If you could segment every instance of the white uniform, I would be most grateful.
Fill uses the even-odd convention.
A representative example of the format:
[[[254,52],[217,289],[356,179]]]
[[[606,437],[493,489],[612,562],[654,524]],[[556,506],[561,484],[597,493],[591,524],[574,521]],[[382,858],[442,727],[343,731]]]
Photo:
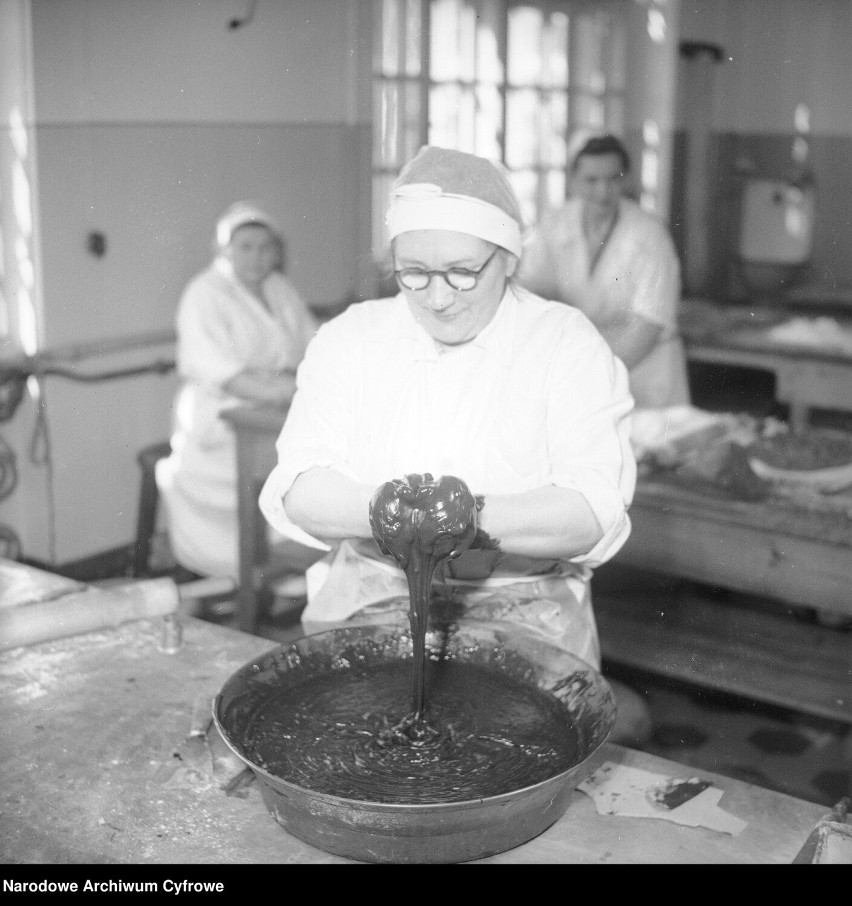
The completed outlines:
[[[626,370],[583,314],[559,303],[547,302],[522,289],[509,287],[492,321],[470,343],[444,350],[417,324],[403,295],[356,304],[319,329],[298,372],[298,390],[277,444],[278,462],[261,493],[260,506],[274,528],[300,541],[323,547],[287,520],[281,500],[300,473],[315,467],[330,467],[359,482],[374,485],[412,473],[457,475],[477,494],[515,493],[551,484],[582,492],[603,529],[603,537],[590,553],[565,562],[506,557],[488,580],[446,581],[462,598],[468,616],[525,623],[594,665],[600,658],[588,587],[592,568],[613,556],[631,531],[627,510],[635,488],[635,464],[629,444],[629,417],[632,407]],[[309,572],[309,601],[302,622],[313,630],[353,619],[387,622],[391,610],[395,620],[407,622],[408,590],[404,574],[369,541],[339,544]]]
[[[634,313],[663,326],[661,338],[651,353],[630,371],[631,390],[638,408],[664,408],[689,403],[689,395],[684,352],[677,321],[680,298],[680,265],[669,233],[660,221],[630,200],[620,199],[616,222],[597,261],[593,263],[582,230],[582,201],[570,198],[561,208],[545,216],[524,247],[518,278],[521,283],[545,298],[558,300],[579,308],[603,331],[608,322],[627,313]]]
[[[189,283],[181,299],[177,315],[177,367],[182,383],[175,404],[171,457],[157,464],[157,483],[165,503],[171,547],[179,564],[200,574],[237,577],[238,539],[235,440],[231,427],[219,417],[222,411],[245,402],[223,390],[225,383],[247,368],[294,371],[316,329],[316,321],[292,284],[278,271],[268,277],[263,288],[270,310],[242,286],[235,277],[229,261],[221,257]]]

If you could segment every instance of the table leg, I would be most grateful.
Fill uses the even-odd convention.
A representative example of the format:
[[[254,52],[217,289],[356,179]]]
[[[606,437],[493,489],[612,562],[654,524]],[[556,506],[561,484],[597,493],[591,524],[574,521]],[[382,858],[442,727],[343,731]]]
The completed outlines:
[[[802,402],[796,401],[791,401],[788,403],[789,409],[789,422],[791,427],[794,432],[801,433],[808,429],[810,421],[810,407]]]
[[[256,483],[254,476],[254,462],[253,445],[251,440],[238,433],[237,444],[238,518],[240,527],[239,536],[239,588],[237,597],[238,609],[238,627],[241,631],[254,634],[257,628],[259,615],[259,601],[258,592],[255,586],[255,566],[257,562],[257,523],[262,517],[258,509]],[[255,528],[254,532],[245,528],[250,526]]]

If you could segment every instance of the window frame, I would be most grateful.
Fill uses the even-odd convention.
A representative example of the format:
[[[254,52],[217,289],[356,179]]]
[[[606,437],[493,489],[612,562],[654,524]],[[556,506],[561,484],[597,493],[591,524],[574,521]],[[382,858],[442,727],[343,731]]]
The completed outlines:
[[[373,96],[373,140],[372,179],[373,218],[372,243],[374,259],[384,258],[386,242],[383,222],[391,184],[403,163],[422,145],[435,142],[435,121],[432,100],[438,88],[457,84],[460,93],[472,92],[476,112],[477,90],[485,84],[474,70],[474,79],[435,79],[430,56],[434,12],[441,4],[461,10],[493,9],[497,52],[502,72],[496,85],[500,108],[496,138],[490,154],[469,143],[450,143],[456,147],[499,159],[506,167],[520,197],[526,221],[531,224],[551,205],[556,203],[566,194],[570,167],[564,151],[572,131],[583,126],[595,126],[623,134],[625,124],[627,7],[633,0],[431,0],[374,0]],[[510,70],[511,12],[524,7],[540,13],[543,21],[554,21],[554,15],[567,18],[564,80],[559,84],[514,82]],[[530,165],[518,167],[506,152],[511,125],[508,121],[512,100],[525,90],[540,99],[559,97],[565,110],[563,129],[554,134],[562,150],[555,162],[542,161],[541,154]],[[386,58],[386,12],[405,10],[407,15],[416,9],[419,16],[419,60],[413,66],[403,52],[412,45],[403,32],[408,19],[397,15],[398,37],[397,72],[383,71],[381,64]],[[389,154],[386,118],[388,97],[399,104],[404,86],[408,86],[409,98],[417,103],[417,137],[400,140],[401,128],[397,109],[396,146]],[[607,51],[620,58],[608,61],[605,71],[581,71],[580,66],[585,57],[578,44],[583,28],[596,27],[602,36],[597,56],[601,57]],[[605,48],[607,26],[615,47]],[[541,147],[542,134],[537,132],[536,147]],[[534,185],[533,191],[523,186],[524,180]]]

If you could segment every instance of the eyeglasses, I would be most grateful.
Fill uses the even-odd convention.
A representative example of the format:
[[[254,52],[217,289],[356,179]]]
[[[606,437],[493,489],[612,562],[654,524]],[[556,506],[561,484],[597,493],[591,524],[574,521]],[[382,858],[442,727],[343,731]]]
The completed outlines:
[[[452,289],[463,292],[471,291],[476,287],[482,274],[500,249],[498,245],[478,270],[474,270],[463,268],[451,268],[447,270],[427,270],[419,268],[405,268],[394,271],[397,281],[402,287],[411,291],[421,291],[426,289],[429,285],[433,276],[440,275]]]

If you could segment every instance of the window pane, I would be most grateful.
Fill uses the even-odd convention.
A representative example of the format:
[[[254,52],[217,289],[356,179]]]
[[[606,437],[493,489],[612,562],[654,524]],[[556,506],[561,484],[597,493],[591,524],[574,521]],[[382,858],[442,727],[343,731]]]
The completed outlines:
[[[504,67],[502,62],[499,37],[501,29],[502,13],[502,0],[484,0],[479,4],[477,22],[476,77],[478,81],[494,85],[501,85],[504,77]]]
[[[430,76],[435,81],[448,81],[455,80],[472,81],[474,77],[476,53],[476,10],[463,0],[434,0],[431,4],[430,29]]]
[[[608,39],[604,64],[608,73],[609,88],[616,91],[623,91],[626,83],[627,35],[627,23],[624,15],[620,17],[611,19],[609,25]]]
[[[380,74],[389,75],[395,75],[398,71],[398,61],[400,49],[400,8],[398,0],[375,0],[374,7],[374,13],[378,18],[380,37],[374,49],[374,71]]]
[[[574,44],[575,86],[597,91],[607,86],[603,68],[603,45],[606,31],[605,18],[602,14],[579,14],[575,19]]]
[[[374,164],[379,167],[398,167],[418,150],[421,144],[420,99],[419,82],[378,82],[374,91]]]
[[[545,196],[544,203],[549,207],[559,207],[565,199],[566,195],[566,174],[564,169],[550,171],[545,177]]]
[[[568,98],[563,92],[551,92],[542,104],[541,110],[542,118],[540,127],[541,160],[552,165],[565,165],[567,161],[567,146],[566,137],[568,129]]]
[[[421,72],[421,36],[422,32],[421,11],[421,0],[406,0],[405,15],[405,73],[409,76],[419,76]]]
[[[580,94],[574,100],[574,123],[594,128],[606,128],[605,105],[601,98],[588,94]]]
[[[494,86],[483,85],[476,89],[476,95],[478,107],[476,117],[475,153],[493,159],[501,159],[502,155],[500,141],[503,124],[502,119],[503,113],[501,92]]]
[[[521,168],[542,163],[554,165],[566,163],[566,137],[568,125],[568,100],[565,92],[541,92],[527,89],[509,91],[507,97],[506,162],[508,166]]]
[[[510,181],[518,197],[524,224],[531,224],[536,222],[538,214],[538,207],[536,198],[538,185],[538,174],[529,170],[518,170],[510,173]]]
[[[404,109],[403,130],[401,138],[401,153],[395,163],[400,166],[414,155],[424,142],[422,131],[421,91],[419,82],[411,81],[402,86],[405,99]]]
[[[372,183],[373,187],[372,196],[373,226],[372,245],[374,256],[377,260],[382,257],[388,244],[385,222],[385,215],[388,207],[390,196],[390,190],[396,175],[374,174]]]
[[[398,105],[397,101],[398,89],[395,83],[375,82],[373,97],[373,121],[374,145],[373,150],[374,164],[380,167],[395,161],[398,155],[397,132],[397,121]]]
[[[507,61],[508,80],[512,85],[525,86],[537,84],[541,70],[541,49],[543,18],[541,11],[530,6],[515,6],[510,9],[508,15],[508,34]]]
[[[550,15],[544,36],[543,59],[543,80],[545,84],[560,87],[567,86],[569,77],[568,62],[569,27],[569,17],[563,13],[555,12]]]
[[[422,28],[420,11],[421,7],[420,0],[375,0],[374,7],[377,24],[377,40],[374,47],[373,56],[374,73],[389,76],[404,75],[417,76],[421,73],[421,55],[420,40]]]
[[[473,153],[475,143],[475,107],[473,90],[459,85],[448,84],[434,86],[430,92],[429,108],[430,112],[429,141],[434,144]]]
[[[538,159],[537,123],[538,105],[538,92],[532,89],[508,90],[506,101],[506,117],[505,162],[510,169],[517,169],[534,166]]]

